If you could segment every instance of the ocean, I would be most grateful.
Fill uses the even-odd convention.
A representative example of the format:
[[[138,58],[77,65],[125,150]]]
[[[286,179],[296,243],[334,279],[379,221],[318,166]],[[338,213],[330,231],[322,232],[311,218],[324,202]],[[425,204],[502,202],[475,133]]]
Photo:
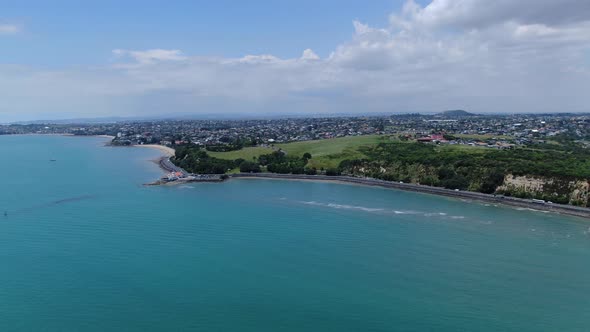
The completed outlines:
[[[590,221],[582,219],[409,192],[334,183],[244,179],[218,183],[149,187],[141,185],[159,178],[162,173],[152,161],[160,152],[149,149],[104,147],[105,139],[96,137],[29,136],[0,136],[0,175],[0,331],[520,331],[589,331],[590,327]]]

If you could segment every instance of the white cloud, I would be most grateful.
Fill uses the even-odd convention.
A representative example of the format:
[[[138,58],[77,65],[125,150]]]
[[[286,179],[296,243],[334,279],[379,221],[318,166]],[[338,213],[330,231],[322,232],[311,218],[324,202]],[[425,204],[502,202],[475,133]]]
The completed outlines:
[[[320,58],[314,51],[310,49],[306,49],[305,51],[304,49],[302,56],[301,55],[301,60],[320,60]]]
[[[239,59],[238,58],[238,62],[244,63],[255,64],[262,64],[266,63],[268,64],[278,62],[280,59],[272,55],[265,54],[263,55],[247,55]],[[228,62],[232,62],[231,60]]]
[[[249,55],[234,58],[190,56],[178,50],[115,50],[116,64],[101,68],[73,69],[50,72],[28,68],[0,67],[0,97],[3,101],[0,111],[0,117],[15,110],[32,113],[42,108],[49,112],[56,109],[97,114],[160,114],[168,112],[212,113],[217,112],[314,112],[431,111],[453,108],[463,108],[480,112],[589,111],[590,97],[586,90],[590,83],[590,5],[579,1],[527,0],[515,1],[453,0],[434,0],[425,7],[409,0],[400,11],[391,15],[389,26],[375,27],[357,21],[353,22],[353,33],[349,41],[336,46],[330,56],[321,58],[311,50],[304,50],[302,56],[284,59],[273,55]]]
[[[18,26],[10,24],[0,24],[0,35],[3,34],[15,34],[19,32],[20,30]]]
[[[112,51],[115,56],[120,57],[129,57],[135,60],[140,64],[152,64],[157,62],[168,61],[180,61],[188,59],[180,50],[174,50],[154,49],[143,51],[135,51],[116,49]]]
[[[416,4],[413,0],[409,0],[403,10],[402,15],[420,24],[432,27],[451,26],[465,28],[481,28],[509,21],[513,21],[523,24],[545,23],[551,25],[587,21],[590,14],[590,5],[589,1],[569,0],[521,0],[517,1],[511,0],[496,0],[492,1],[476,0],[435,0],[423,8]]]

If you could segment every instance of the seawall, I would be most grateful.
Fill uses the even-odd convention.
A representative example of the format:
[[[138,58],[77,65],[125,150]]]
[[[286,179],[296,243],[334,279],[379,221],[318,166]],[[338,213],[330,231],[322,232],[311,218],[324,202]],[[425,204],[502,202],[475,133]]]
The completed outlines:
[[[381,187],[409,191],[473,200],[506,205],[537,210],[547,211],[580,217],[590,218],[590,208],[586,208],[566,205],[544,203],[535,203],[530,200],[504,196],[465,191],[458,191],[442,188],[422,185],[393,182],[369,178],[360,178],[345,176],[303,175],[283,174],[261,173],[240,173],[230,175],[230,178],[248,178],[271,179],[325,181],[339,182]]]

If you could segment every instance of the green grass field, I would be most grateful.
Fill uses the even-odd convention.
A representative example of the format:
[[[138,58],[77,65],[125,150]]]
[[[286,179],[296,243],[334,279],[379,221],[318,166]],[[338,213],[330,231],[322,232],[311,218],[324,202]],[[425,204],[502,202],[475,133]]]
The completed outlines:
[[[250,147],[235,151],[225,152],[207,152],[210,156],[222,159],[233,160],[240,158],[247,160],[252,160],[263,154],[268,154],[280,148],[289,155],[299,157],[307,152],[312,155],[312,159],[309,160],[308,167],[314,167],[318,169],[337,168],[341,161],[348,159],[356,159],[366,157],[358,149],[363,146],[371,146],[383,142],[389,142],[398,141],[394,137],[375,135],[367,135],[365,136],[354,136],[330,139],[296,142],[280,144],[276,144],[273,149],[269,147]],[[490,149],[483,147],[476,147],[464,145],[441,145],[436,150],[443,151],[461,150],[473,153],[488,153]],[[232,172],[238,172],[237,169]]]
[[[241,158],[245,160],[252,161],[254,157],[257,157],[264,154],[269,154],[273,152],[273,149],[265,147],[248,147],[240,150],[227,152],[216,152],[206,151],[212,157],[229,160],[233,160]]]
[[[357,150],[362,146],[368,146],[377,144],[388,140],[388,136],[370,135],[364,136],[354,136],[330,139],[298,142],[276,145],[288,153],[288,155],[297,156],[301,156],[307,152],[312,155],[312,159],[309,161],[308,166],[318,168],[316,169],[337,167],[342,160],[349,159],[363,158],[365,156]]]
[[[276,144],[274,148],[279,148],[285,151],[288,155],[301,157],[306,152],[311,154],[312,158],[309,162],[308,166],[318,168],[316,169],[337,167],[342,160],[360,158],[364,156],[357,150],[362,146],[366,146],[375,145],[381,142],[389,141],[389,136],[371,135],[364,136],[354,136],[330,139],[288,143],[282,144]],[[263,154],[273,153],[273,149],[264,147],[249,147],[237,151],[225,152],[207,152],[210,156],[222,159],[234,160],[239,158],[250,160]]]
[[[460,145],[441,145],[437,147],[438,152],[439,151],[463,151],[473,153],[478,153],[483,154],[491,151],[495,151],[496,150],[485,147],[478,146]]]

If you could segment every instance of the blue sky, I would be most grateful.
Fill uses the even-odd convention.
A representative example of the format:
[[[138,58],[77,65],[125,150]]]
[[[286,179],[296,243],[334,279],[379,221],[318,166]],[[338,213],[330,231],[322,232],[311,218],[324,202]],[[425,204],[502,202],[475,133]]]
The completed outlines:
[[[435,112],[447,109],[464,109],[475,112],[589,112],[590,98],[587,89],[590,84],[590,2],[575,0],[387,0],[211,1],[10,1],[3,1],[0,9],[0,123],[19,120],[123,116],[146,117],[168,115],[208,114],[285,115],[293,114]]]
[[[399,9],[404,2],[391,0],[351,1],[326,0],[320,1],[307,0],[293,1],[233,1],[227,0],[201,1],[14,1],[3,2],[0,17],[22,26],[22,35],[2,41],[2,62],[46,66],[89,64],[100,64],[110,59],[112,49],[181,49],[188,54],[238,57],[248,54],[271,54],[281,57],[298,57],[303,49],[311,48],[321,56],[328,56],[335,46],[349,39],[353,32],[352,21],[356,19],[374,25],[386,25],[389,13]]]

